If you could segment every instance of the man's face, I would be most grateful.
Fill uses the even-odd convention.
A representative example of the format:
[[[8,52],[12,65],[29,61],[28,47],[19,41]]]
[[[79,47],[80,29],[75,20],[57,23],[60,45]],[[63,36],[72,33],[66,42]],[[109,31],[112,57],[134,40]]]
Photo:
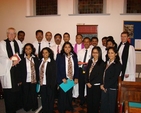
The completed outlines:
[[[127,34],[121,34],[121,42],[126,43],[127,42],[129,37],[128,36]]]
[[[106,47],[106,44],[107,40],[105,39],[102,40],[102,45]]]
[[[60,45],[62,39],[61,38],[58,34],[55,38],[54,36],[54,40],[57,45]]]
[[[90,40],[89,39],[85,39],[83,43],[84,43],[84,46],[87,50],[89,48],[90,44]]]
[[[92,39],[91,44],[91,45],[96,46],[98,45],[98,40],[96,39]]]
[[[47,32],[45,36],[45,37],[47,41],[51,41],[52,37],[52,33],[51,32]]]
[[[42,32],[38,32],[36,36],[37,41],[40,42],[42,41],[43,37],[43,36]]]
[[[19,39],[22,43],[24,41],[25,35],[24,33],[19,33],[18,37],[18,41]]]
[[[11,41],[12,41],[16,38],[16,34],[15,30],[11,29],[9,29],[7,33],[7,38]]]
[[[76,38],[76,42],[77,44],[81,44],[83,40],[81,35],[77,35]]]
[[[64,42],[69,42],[70,38],[68,34],[65,34],[63,37]]]

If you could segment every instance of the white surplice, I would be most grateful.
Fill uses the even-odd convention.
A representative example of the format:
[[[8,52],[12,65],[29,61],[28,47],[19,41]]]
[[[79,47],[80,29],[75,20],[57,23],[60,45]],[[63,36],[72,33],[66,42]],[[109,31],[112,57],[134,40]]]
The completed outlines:
[[[125,72],[125,76],[127,74],[130,76],[127,78],[123,77],[125,78],[122,80],[127,81],[135,81],[136,74],[135,76],[136,71],[135,73],[136,67],[136,59],[135,50],[133,46],[131,45],[129,46],[129,50],[127,64]],[[119,55],[121,63],[122,65],[122,59],[121,61],[122,57],[122,53],[125,45],[121,45],[120,49],[119,50]]]
[[[12,66],[12,60],[9,59],[6,48],[6,42],[5,41],[1,41],[0,44],[0,78],[2,85],[3,88],[12,88],[11,79],[10,70]],[[20,41],[18,40],[16,40],[19,46],[20,54],[22,50],[22,45]],[[14,51],[13,49],[12,51]]]

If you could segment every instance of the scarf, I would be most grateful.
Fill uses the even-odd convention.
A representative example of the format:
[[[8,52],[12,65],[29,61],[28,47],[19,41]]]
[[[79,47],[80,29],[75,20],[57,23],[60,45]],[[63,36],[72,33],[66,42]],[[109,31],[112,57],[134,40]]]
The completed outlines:
[[[130,43],[127,41],[125,44],[122,54],[121,58],[122,62],[122,74],[121,77],[123,81],[124,77],[126,69],[128,58],[129,49]],[[122,42],[121,42],[118,48],[118,52],[122,44]]]
[[[19,75],[17,75],[17,71],[15,66],[12,66],[10,70],[11,79],[12,87],[12,91],[18,91],[19,90],[19,86],[16,84],[18,83],[20,78],[19,79]],[[14,55],[12,49],[9,39],[5,39],[7,40],[3,40],[6,42],[6,46],[7,54],[9,58],[13,56]],[[16,53],[20,54],[18,53],[20,53],[18,44],[15,39],[14,41],[13,39],[14,45],[15,54]]]
[[[4,40],[6,43],[6,47],[7,53],[9,58],[13,56],[13,52],[10,44],[11,40],[10,42],[9,39]],[[13,40],[14,44],[14,48],[16,54],[17,52],[19,54],[20,53],[18,44],[16,40]]]
[[[74,52],[77,53],[77,44],[75,44],[74,48]],[[85,48],[84,47],[84,44],[82,42],[81,44],[81,49]]]

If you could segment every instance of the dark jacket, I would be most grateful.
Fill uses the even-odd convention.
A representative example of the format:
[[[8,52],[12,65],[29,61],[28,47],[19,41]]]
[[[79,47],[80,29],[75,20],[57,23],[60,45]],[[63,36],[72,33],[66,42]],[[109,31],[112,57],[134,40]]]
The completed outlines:
[[[56,61],[57,63],[57,83],[60,84],[62,83],[62,79],[66,78],[67,80],[66,73],[66,66],[65,59],[65,55],[59,54],[58,53]],[[73,79],[78,79],[78,61],[77,56],[73,55],[72,56],[74,64],[74,74]]]
[[[26,83],[27,73],[26,62],[26,58],[25,60],[24,55],[20,55],[21,60],[19,64],[19,69],[20,67],[19,72],[20,70],[20,74],[22,77],[22,82],[23,84]],[[39,80],[39,61],[37,57],[35,56],[36,57],[32,57],[34,61],[36,74],[36,79],[38,83]]]
[[[105,87],[106,89],[109,88],[117,88],[118,80],[118,78],[121,72],[121,67],[122,67],[120,62],[114,63],[116,62],[112,63],[105,71],[105,74],[104,83],[103,83],[103,79],[101,83],[102,84],[104,84],[104,89]]]
[[[91,72],[90,77],[89,75],[89,71],[91,67],[92,62],[93,63],[91,59],[90,59],[88,63],[88,65],[86,71],[86,83],[90,83],[92,85],[96,83],[100,83],[103,76],[105,65],[104,61],[102,61],[99,63],[97,62]]]
[[[48,62],[46,68],[46,73],[45,71],[46,75],[46,81],[47,85],[45,85],[51,88],[54,89],[56,85],[56,81],[57,71],[56,61],[52,60],[50,61],[52,62]],[[41,60],[40,63],[41,65]]]

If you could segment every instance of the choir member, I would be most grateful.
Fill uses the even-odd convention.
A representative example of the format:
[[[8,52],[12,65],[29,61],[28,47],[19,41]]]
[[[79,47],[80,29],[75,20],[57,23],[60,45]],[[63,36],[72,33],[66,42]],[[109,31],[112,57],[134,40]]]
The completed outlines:
[[[120,60],[122,64],[122,74],[121,76],[122,80],[127,81],[135,81],[135,77],[136,63],[135,50],[133,46],[128,42],[129,37],[129,33],[127,32],[122,32],[121,35],[121,42],[118,48],[118,49]]]
[[[53,41],[52,40],[52,33],[48,31],[48,33],[47,31],[45,35],[46,41],[45,41],[48,48],[49,46],[49,48],[55,45]]]
[[[4,96],[5,107],[6,113],[14,113],[19,109],[21,108],[21,101],[20,97],[21,93],[20,91],[21,81],[21,77],[18,72],[17,66],[20,60],[16,56],[19,54],[21,54],[22,46],[21,42],[19,40],[15,40],[16,36],[16,32],[15,28],[11,28],[13,27],[9,28],[8,27],[7,34],[7,39],[1,41],[0,44],[0,77],[3,90]]]
[[[92,49],[91,57],[92,56],[88,63],[88,65],[86,71],[86,77],[87,93],[87,113],[99,113],[100,104],[101,98],[101,94],[100,83],[103,76],[104,68],[105,68],[105,64],[103,60],[102,59],[102,53],[100,47],[96,46]]]
[[[76,40],[76,44],[74,46],[74,50],[77,55],[78,51],[84,48],[83,40],[83,36],[81,34],[77,34],[76,37],[75,42]]]
[[[40,72],[40,82],[41,88],[40,92],[41,96],[42,109],[43,113],[53,113],[54,103],[55,85],[56,87],[56,63],[54,59],[53,52],[50,48],[46,47],[42,49],[41,54],[41,59],[42,57],[41,63],[39,68]]]
[[[35,50],[35,54],[39,57],[41,57],[39,55],[41,50],[43,50],[41,49],[47,46],[47,45],[45,41],[43,39],[43,31],[41,30],[37,30],[35,34],[36,36],[36,41],[33,42],[33,44],[35,48],[36,52]]]
[[[78,82],[78,62],[76,53],[73,50],[73,48],[70,42],[65,42],[62,48],[61,53],[57,55],[57,60],[56,58],[57,66],[57,81],[59,86],[62,83],[67,83],[67,79],[74,80],[74,83],[77,84]],[[59,87],[59,93],[58,104],[58,108],[60,113],[65,113],[66,110],[71,111],[73,111],[72,100],[72,91],[73,87],[66,92],[65,93],[61,87]]]
[[[54,53],[54,59],[56,60],[57,53],[58,54],[59,54],[62,48],[61,41],[62,41],[62,37],[61,34],[57,33],[57,35],[56,33],[54,37],[55,45],[51,47],[51,48]]]
[[[115,113],[116,104],[117,98],[118,78],[120,75],[122,66],[121,65],[119,58],[117,49],[114,47],[110,47],[110,49],[109,47],[107,51],[108,53],[108,58],[110,59],[106,62],[106,66],[104,71],[103,78],[101,80],[101,86],[100,86],[102,91],[101,104],[101,106],[100,113]]]
[[[39,63],[38,59],[35,54],[35,50],[34,46],[30,43],[28,43],[24,46],[22,55],[20,55],[21,59],[19,66],[20,74],[21,76],[22,74],[22,88],[23,94],[22,92],[23,98],[23,109],[26,111],[28,111],[32,109],[32,111],[34,111],[38,108],[38,104],[36,88],[36,84],[38,83],[39,79],[39,73],[38,69],[39,67]]]
[[[82,107],[85,102],[85,77],[86,69],[88,61],[91,57],[91,53],[90,42],[90,38],[89,37],[85,37],[83,40],[84,46],[84,48],[79,51],[77,55],[78,55],[78,59],[79,69],[79,92],[80,104]]]

